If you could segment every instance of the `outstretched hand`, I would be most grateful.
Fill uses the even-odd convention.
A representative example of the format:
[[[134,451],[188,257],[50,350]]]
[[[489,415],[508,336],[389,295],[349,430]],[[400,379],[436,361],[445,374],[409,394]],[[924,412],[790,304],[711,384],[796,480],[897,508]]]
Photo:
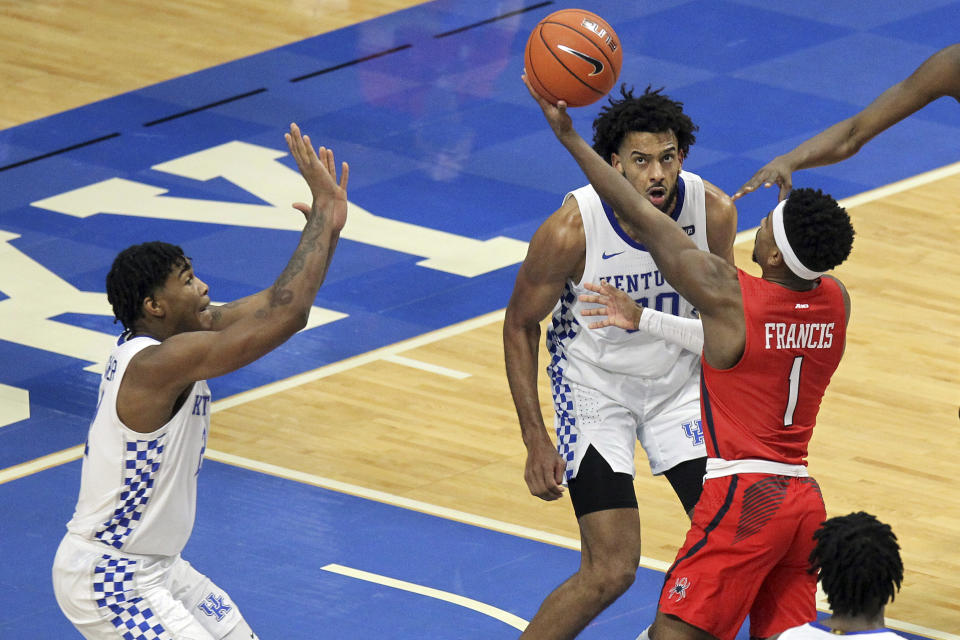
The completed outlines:
[[[597,329],[613,326],[626,330],[637,330],[643,308],[638,304],[625,292],[604,281],[599,285],[585,281],[583,286],[597,295],[581,294],[579,300],[586,303],[596,304],[602,306],[590,308],[583,308],[581,313],[585,316],[605,316],[602,320],[590,323],[588,328]]]
[[[742,186],[731,198],[735,200],[757,189],[762,185],[767,188],[775,184],[779,186],[779,201],[787,198],[792,188],[792,170],[781,158],[776,158],[755,173],[753,177]]]
[[[574,130],[571,118],[566,112],[567,106],[566,102],[561,100],[555,105],[552,104],[537,93],[531,85],[527,76],[524,73],[521,77],[530,94],[539,105],[556,136],[561,139]]]
[[[328,210],[335,230],[340,230],[345,223],[347,212],[347,187],[349,176],[349,164],[342,162],[341,178],[338,184],[333,150],[323,147],[315,151],[308,135],[302,135],[296,123],[291,123],[289,132],[284,136],[291,154],[294,158],[301,174],[307,182],[313,197],[312,206],[302,202],[293,203],[293,207],[302,212],[308,219],[312,216]]]

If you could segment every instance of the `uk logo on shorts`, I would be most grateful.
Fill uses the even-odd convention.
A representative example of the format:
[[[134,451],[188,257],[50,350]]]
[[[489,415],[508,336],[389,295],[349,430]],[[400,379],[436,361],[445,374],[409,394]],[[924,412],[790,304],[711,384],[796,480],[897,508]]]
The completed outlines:
[[[690,581],[685,577],[677,579],[674,585],[670,590],[668,598],[669,600],[673,600],[675,595],[677,603],[686,597],[687,590],[691,587]]]
[[[699,419],[681,424],[686,437],[692,440],[694,446],[698,446],[704,443],[704,434],[701,420]]]
[[[222,620],[227,613],[232,610],[232,606],[224,602],[224,598],[222,595],[218,596],[212,593],[207,596],[206,600],[201,602],[197,607],[208,616],[216,616],[218,622]]]

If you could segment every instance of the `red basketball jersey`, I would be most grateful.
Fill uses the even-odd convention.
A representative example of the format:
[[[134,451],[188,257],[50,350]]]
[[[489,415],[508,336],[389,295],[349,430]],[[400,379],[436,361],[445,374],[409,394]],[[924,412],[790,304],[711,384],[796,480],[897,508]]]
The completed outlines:
[[[820,278],[820,285],[809,291],[794,291],[738,270],[746,327],[745,349],[738,363],[729,369],[719,370],[702,361],[701,404],[708,455],[728,460],[761,459],[792,464],[805,464],[808,446],[824,392],[841,358],[845,341],[845,309],[840,286],[831,278]]]

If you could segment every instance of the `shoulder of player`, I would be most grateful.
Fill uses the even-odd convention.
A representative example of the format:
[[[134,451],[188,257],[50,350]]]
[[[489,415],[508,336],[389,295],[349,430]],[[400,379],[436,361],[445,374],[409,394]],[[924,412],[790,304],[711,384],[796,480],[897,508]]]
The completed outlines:
[[[121,382],[121,386],[128,382],[136,386],[147,385],[160,391],[168,387],[173,392],[180,393],[184,385],[191,384],[197,380],[184,380],[183,372],[192,368],[191,365],[202,355],[207,344],[217,332],[209,331],[189,331],[172,336],[159,343],[144,348],[133,356],[127,366],[126,374]]]
[[[732,198],[721,189],[715,185],[704,179],[701,179],[704,185],[705,205],[708,222],[714,219],[720,222],[727,222],[731,220],[735,222],[737,212],[736,205]]]
[[[536,232],[531,243],[548,250],[566,255],[584,253],[586,249],[586,242],[583,221],[577,199],[569,196],[562,206],[549,216]]]
[[[839,289],[844,302],[847,317],[849,318],[851,307],[851,298],[844,284],[836,277],[832,275],[824,275],[823,278],[830,280],[836,283]]]

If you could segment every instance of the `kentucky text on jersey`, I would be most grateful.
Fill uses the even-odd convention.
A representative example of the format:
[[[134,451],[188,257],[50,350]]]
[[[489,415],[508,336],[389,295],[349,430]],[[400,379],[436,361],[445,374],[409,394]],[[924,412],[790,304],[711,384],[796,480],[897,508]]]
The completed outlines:
[[[600,277],[601,282],[607,282],[617,288],[629,293],[648,289],[652,286],[664,286],[666,281],[659,271],[659,269],[651,272],[630,274],[618,274]]]
[[[767,322],[765,326],[765,349],[828,349],[832,346],[834,323],[779,323]],[[776,344],[771,345],[774,339]]]

